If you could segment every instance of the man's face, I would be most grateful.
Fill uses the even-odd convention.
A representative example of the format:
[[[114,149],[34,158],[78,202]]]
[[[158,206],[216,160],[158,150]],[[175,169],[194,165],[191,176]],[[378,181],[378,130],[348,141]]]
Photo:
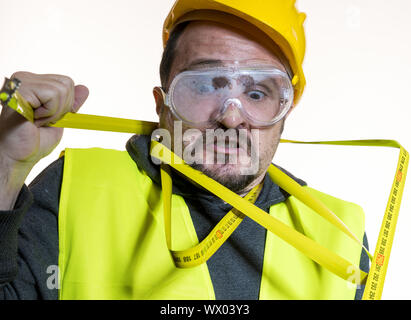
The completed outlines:
[[[210,128],[195,128],[197,132],[203,133],[203,137],[193,135],[193,141],[183,141],[183,150],[188,146],[192,147],[202,141],[203,162],[191,165],[206,174],[235,192],[242,193],[250,189],[262,180],[277,148],[283,127],[284,119],[272,126],[258,129],[249,124],[235,106],[226,108],[225,116]],[[249,61],[261,64],[273,66],[285,72],[285,68],[274,54],[264,46],[254,40],[247,34],[237,29],[222,24],[207,22],[192,22],[186,28],[177,43],[177,51],[170,73],[168,87],[175,77],[183,71],[195,69],[201,66],[220,66],[227,61],[236,61],[240,65]],[[217,148],[217,145],[206,147],[206,129],[241,130],[246,130],[248,142],[256,153],[255,157],[250,150],[246,152],[237,146],[222,148]],[[170,132],[173,142],[174,140],[174,123],[177,119],[173,115],[169,108],[163,106],[164,102],[160,97],[156,97],[157,108],[160,118],[160,127],[166,129]],[[229,154],[238,153],[237,162],[228,161],[224,163],[208,162],[204,159],[210,159],[210,152],[222,153],[228,160]],[[255,166],[258,162],[258,169],[252,174],[244,174],[250,166]],[[193,128],[183,122],[182,127],[183,134],[188,130]]]

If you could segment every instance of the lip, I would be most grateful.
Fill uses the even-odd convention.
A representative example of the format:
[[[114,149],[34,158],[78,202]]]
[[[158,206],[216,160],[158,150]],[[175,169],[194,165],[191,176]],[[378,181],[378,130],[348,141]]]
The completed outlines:
[[[236,148],[228,147],[221,147],[216,144],[214,144],[214,151],[217,153],[235,154],[237,154],[241,151],[239,150],[243,150],[242,148],[234,147]]]
[[[191,150],[197,149],[201,145],[203,146],[203,150],[208,153],[223,154],[236,154],[241,157],[245,156],[247,157],[251,157],[251,153],[252,145],[251,140],[252,139],[248,138],[246,144],[239,140],[239,142],[235,140],[231,141],[227,138],[221,142],[218,137],[214,137],[214,142],[202,144],[203,140],[202,139],[198,139],[191,144]]]

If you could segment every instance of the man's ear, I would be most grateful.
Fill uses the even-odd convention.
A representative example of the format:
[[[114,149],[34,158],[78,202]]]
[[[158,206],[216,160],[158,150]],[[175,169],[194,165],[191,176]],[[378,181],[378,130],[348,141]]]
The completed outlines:
[[[165,101],[165,98],[163,90],[159,87],[154,87],[153,92],[154,97],[156,105],[156,112],[159,116],[159,118],[161,113],[163,110]]]

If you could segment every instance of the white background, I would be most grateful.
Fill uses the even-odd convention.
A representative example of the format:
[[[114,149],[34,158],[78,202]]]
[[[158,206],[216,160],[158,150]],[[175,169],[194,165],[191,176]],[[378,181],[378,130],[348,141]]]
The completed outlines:
[[[288,119],[283,138],[306,140],[363,139],[396,139],[407,149],[411,150],[410,120],[411,116],[410,105],[411,46],[409,33],[411,29],[411,2],[407,0],[299,0],[298,8],[307,13],[306,27],[307,47],[305,66],[307,86],[301,102]],[[9,76],[14,72],[22,70],[37,73],[52,73],[69,75],[78,84],[85,84],[90,90],[89,98],[81,110],[82,113],[157,121],[151,88],[159,83],[158,67],[162,52],[161,34],[163,22],[174,0],[135,1],[129,0],[86,1],[26,0],[12,1],[0,0],[0,77]],[[398,149],[371,147],[341,147],[288,145],[282,144],[273,160],[307,182],[311,186],[340,198],[360,204],[366,212],[366,227],[372,253],[374,249],[396,167]],[[404,194],[383,295],[383,299],[411,299],[409,269],[411,261],[409,250],[411,239],[411,217],[410,180]],[[98,147],[122,149],[130,135],[76,130],[67,130],[57,150],[39,163],[28,178],[28,183],[66,147]]]

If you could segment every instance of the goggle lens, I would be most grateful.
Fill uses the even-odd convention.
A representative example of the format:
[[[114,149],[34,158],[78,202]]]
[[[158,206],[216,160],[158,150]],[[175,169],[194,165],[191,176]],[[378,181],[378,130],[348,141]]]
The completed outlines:
[[[215,70],[187,71],[178,75],[171,84],[169,94],[169,101],[173,110],[181,120],[194,124],[211,123],[225,112],[226,106],[225,102],[229,99],[235,99],[241,103],[237,106],[248,120],[257,125],[270,125],[274,123],[288,111],[292,103],[293,95],[292,85],[287,75],[281,71],[276,69],[250,70],[239,70],[233,71],[221,69]]]

